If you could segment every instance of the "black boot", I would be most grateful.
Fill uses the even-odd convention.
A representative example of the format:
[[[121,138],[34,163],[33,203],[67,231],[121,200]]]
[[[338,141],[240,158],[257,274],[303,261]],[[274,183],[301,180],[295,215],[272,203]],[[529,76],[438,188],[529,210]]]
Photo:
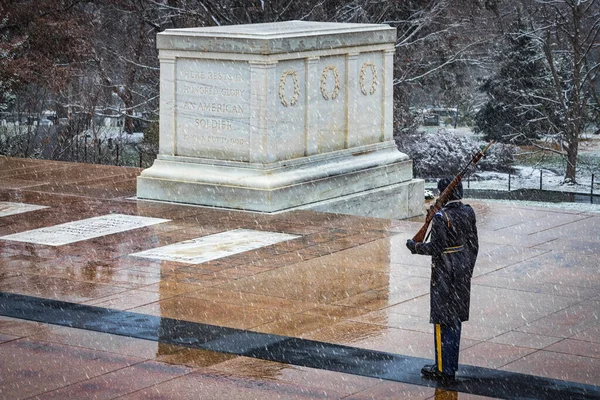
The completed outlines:
[[[421,373],[425,378],[448,382],[454,381],[455,375],[446,374],[439,371],[436,365],[427,365],[422,368]]]

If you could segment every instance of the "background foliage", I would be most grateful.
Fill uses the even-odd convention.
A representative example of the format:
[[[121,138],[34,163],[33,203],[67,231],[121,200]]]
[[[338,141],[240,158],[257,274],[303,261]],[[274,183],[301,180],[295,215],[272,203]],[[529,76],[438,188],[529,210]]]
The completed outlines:
[[[433,107],[457,108],[459,117],[457,123],[475,122],[476,128],[487,137],[506,142],[535,144],[538,136],[552,134],[557,138],[558,148],[549,149],[567,159],[567,178],[574,179],[580,134],[600,118],[595,84],[598,71],[597,39],[600,28],[600,9],[596,0],[327,0],[103,0],[5,0],[0,3],[0,122],[0,154],[22,157],[37,157],[107,163],[141,164],[139,155],[151,161],[156,152],[159,82],[156,34],[166,29],[269,22],[292,20],[389,24],[398,30],[394,63],[394,129],[397,142],[402,146],[405,136],[415,135],[423,120],[423,111]],[[118,121],[117,126],[105,127],[106,118]]]

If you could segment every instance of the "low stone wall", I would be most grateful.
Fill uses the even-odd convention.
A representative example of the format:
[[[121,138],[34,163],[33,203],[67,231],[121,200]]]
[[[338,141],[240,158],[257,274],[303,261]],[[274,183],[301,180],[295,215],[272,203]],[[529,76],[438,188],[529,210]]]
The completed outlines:
[[[551,191],[535,189],[519,189],[511,191],[490,190],[464,189],[465,198],[484,199],[514,200],[525,201],[553,202],[555,203],[564,202],[589,203],[600,204],[600,195],[593,195],[581,193]]]

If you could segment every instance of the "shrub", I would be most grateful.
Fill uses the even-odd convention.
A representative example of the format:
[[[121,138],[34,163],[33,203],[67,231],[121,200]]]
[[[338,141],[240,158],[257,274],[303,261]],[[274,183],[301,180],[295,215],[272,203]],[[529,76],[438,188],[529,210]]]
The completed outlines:
[[[436,134],[427,134],[421,133],[410,137],[410,139],[404,140],[400,149],[411,157],[413,161],[414,176],[421,178],[434,178],[449,177],[458,174],[471,159],[476,152],[484,147],[486,143],[476,141],[467,136],[451,133],[444,129],[440,129]],[[477,168],[481,170],[507,172],[511,170],[515,154],[518,148],[517,146],[495,143],[488,151],[485,158],[478,163]]]
[[[515,145],[495,142],[486,153],[486,156],[478,163],[478,167],[483,171],[512,172],[516,154],[520,151],[519,147]]]

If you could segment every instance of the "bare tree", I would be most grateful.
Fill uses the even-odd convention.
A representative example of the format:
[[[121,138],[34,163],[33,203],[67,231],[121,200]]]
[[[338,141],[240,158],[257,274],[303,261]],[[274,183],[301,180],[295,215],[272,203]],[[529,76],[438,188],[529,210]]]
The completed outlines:
[[[497,0],[310,0],[303,1],[279,0],[105,0],[101,2],[89,0],[44,0],[37,9],[24,0],[0,1],[0,11],[7,7],[9,17],[0,21],[0,87],[26,87],[33,84],[44,85],[50,89],[49,96],[70,122],[60,145],[52,155],[63,159],[73,152],[78,143],[76,136],[84,129],[95,132],[89,125],[94,123],[94,117],[107,110],[124,115],[124,130],[129,133],[137,131],[136,122],[155,121],[158,117],[159,74],[155,35],[164,29],[200,26],[226,25],[294,20],[371,23],[386,23],[397,28],[398,37],[395,67],[396,125],[402,125],[404,116],[415,102],[436,98],[455,104],[468,97],[474,80],[471,72],[485,63],[485,51],[480,40],[498,22]]]
[[[493,45],[498,31],[502,30],[502,20],[498,14],[495,1],[462,0],[458,1],[437,0],[414,2],[393,2],[397,12],[386,13],[386,19],[380,21],[398,27],[398,38],[396,46],[394,91],[396,100],[395,118],[397,126],[409,132],[412,114],[409,107],[428,105],[462,108],[463,113],[475,107],[477,101],[476,90],[478,79],[486,74],[488,69],[492,68],[492,59],[489,54],[494,49]]]
[[[155,41],[156,34],[163,29],[159,24],[160,17],[155,7],[145,1],[135,0],[112,0],[95,4],[95,9],[91,12],[96,16],[91,25],[92,34],[90,39],[92,43],[95,72],[101,83],[109,92],[117,96],[124,106],[116,107],[110,102],[105,106],[123,114],[125,118],[124,131],[132,134],[135,130],[134,118],[142,111],[157,106],[158,90],[158,65]]]
[[[542,45],[544,56],[551,73],[550,77],[554,90],[552,100],[561,112],[561,124],[557,127],[562,137],[562,145],[567,162],[565,177],[565,183],[575,183],[576,179],[578,152],[580,137],[592,117],[591,112],[593,106],[597,105],[595,86],[600,66],[598,54],[598,37],[600,33],[600,2],[596,0],[538,0],[526,3],[532,19],[538,22],[526,34],[535,39]]]

